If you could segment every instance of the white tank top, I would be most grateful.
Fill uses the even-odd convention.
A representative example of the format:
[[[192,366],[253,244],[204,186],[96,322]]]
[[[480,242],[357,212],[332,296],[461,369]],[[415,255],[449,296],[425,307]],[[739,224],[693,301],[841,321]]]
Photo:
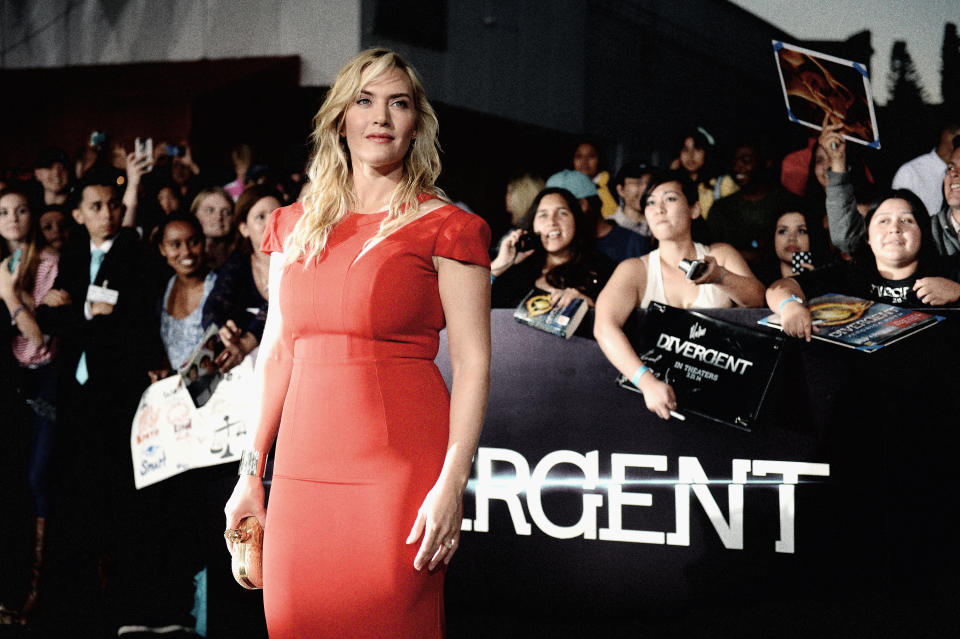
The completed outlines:
[[[643,297],[640,304],[641,308],[647,308],[652,301],[667,304],[663,282],[659,249],[655,249],[648,254],[646,286]],[[735,305],[732,299],[718,286],[711,284],[698,285],[698,294],[690,308],[729,308]],[[694,243],[697,260],[709,254],[707,248],[699,243]]]

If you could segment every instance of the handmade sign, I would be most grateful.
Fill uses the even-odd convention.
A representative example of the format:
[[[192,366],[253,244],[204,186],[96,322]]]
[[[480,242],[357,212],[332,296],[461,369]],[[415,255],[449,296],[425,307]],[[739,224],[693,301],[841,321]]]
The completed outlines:
[[[255,417],[253,366],[252,359],[248,357],[225,375],[208,401],[200,409],[195,406],[179,375],[174,375],[151,385],[143,394],[132,424],[130,439],[135,485],[139,489],[193,468],[209,466],[238,460],[252,430]]]

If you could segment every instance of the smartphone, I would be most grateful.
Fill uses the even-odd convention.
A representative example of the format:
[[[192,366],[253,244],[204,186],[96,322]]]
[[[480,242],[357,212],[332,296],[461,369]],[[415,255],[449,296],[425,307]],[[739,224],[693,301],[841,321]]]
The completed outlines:
[[[97,131],[93,131],[90,136],[89,145],[93,148],[104,145],[106,142],[106,134],[102,132]]]
[[[693,280],[699,278],[705,272],[708,267],[707,261],[697,260],[691,260],[685,259],[680,261],[679,268],[684,272],[687,279]]]
[[[798,274],[806,270],[800,265],[805,263],[810,264],[814,264],[812,254],[810,251],[799,251],[793,253],[791,261],[792,267],[792,271],[794,274]]]
[[[163,149],[165,154],[171,157],[181,157],[185,155],[185,147],[182,145],[177,145],[165,144]]]
[[[149,160],[148,171],[152,170],[153,166],[152,160],[153,158],[153,143],[152,138],[146,138],[142,139],[138,137],[135,140],[135,148],[134,153],[137,158],[146,158]]]
[[[542,241],[540,235],[537,233],[526,233],[520,237],[517,243],[517,251],[522,252],[534,249],[542,248]]]

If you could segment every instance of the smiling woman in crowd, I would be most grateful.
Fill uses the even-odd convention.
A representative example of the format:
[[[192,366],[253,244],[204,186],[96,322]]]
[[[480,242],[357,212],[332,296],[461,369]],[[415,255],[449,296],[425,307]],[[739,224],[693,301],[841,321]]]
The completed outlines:
[[[766,294],[767,303],[771,310],[780,314],[784,333],[809,340],[815,331],[806,300],[828,293],[845,294],[904,307],[942,306],[955,304],[960,297],[960,272],[956,256],[942,257],[937,254],[927,213],[922,201],[908,189],[893,190],[883,196],[871,207],[866,216],[867,242],[859,247],[852,262],[840,262],[825,268],[803,273],[794,278],[785,278],[773,283]]]
[[[594,250],[592,238],[579,203],[570,192],[563,188],[551,187],[541,191],[533,201],[520,228],[508,233],[501,243],[498,254],[491,264],[491,273],[494,277],[492,296],[492,307],[516,307],[533,287],[549,293],[555,306],[562,306],[579,297],[586,299],[591,306],[613,271],[614,265],[610,259]],[[532,247],[520,251],[522,237],[533,241]]]

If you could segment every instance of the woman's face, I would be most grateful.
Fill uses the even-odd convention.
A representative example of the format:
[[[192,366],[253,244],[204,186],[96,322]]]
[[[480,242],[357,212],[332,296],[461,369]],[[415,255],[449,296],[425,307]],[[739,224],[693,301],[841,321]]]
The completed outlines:
[[[790,265],[794,252],[810,251],[810,242],[807,225],[804,216],[797,212],[789,212],[780,216],[776,223],[774,241],[774,249],[779,260]]]
[[[705,150],[696,147],[693,137],[687,137],[684,142],[679,155],[680,162],[685,171],[692,175],[698,173],[704,167],[706,154]]]
[[[25,240],[30,229],[31,215],[27,200],[22,194],[10,193],[0,198],[0,237],[9,242],[21,242]]]
[[[586,175],[592,179],[599,171],[599,158],[597,150],[591,143],[581,143],[575,151],[573,159],[573,169]]]
[[[827,169],[829,168],[830,162],[826,153],[818,144],[815,148],[814,165],[814,173],[817,180],[824,189],[827,185]]]
[[[344,113],[342,133],[345,137],[350,153],[353,171],[358,170],[358,165],[368,166],[380,173],[388,173],[402,169],[403,160],[416,136],[417,113],[413,102],[413,88],[408,75],[400,69],[393,69],[372,80],[364,86]]]
[[[250,239],[252,245],[255,251],[259,252],[267,220],[270,213],[282,205],[275,197],[269,196],[259,199],[248,212],[246,220],[241,222],[239,228],[241,235]]]
[[[921,245],[921,231],[908,202],[898,198],[892,198],[881,203],[870,220],[868,231],[868,242],[876,259],[878,268],[887,267],[893,268],[906,266],[916,261]]]
[[[689,237],[692,220],[699,215],[699,204],[690,205],[683,193],[681,183],[672,180],[656,186],[646,199],[644,209],[644,215],[654,236],[661,241]]]
[[[187,277],[195,274],[203,267],[204,241],[191,224],[179,220],[166,225],[160,245],[160,253],[178,276]]]
[[[196,216],[200,222],[206,237],[212,239],[227,237],[233,230],[233,206],[224,196],[218,193],[213,193],[204,198],[197,209]]]
[[[168,215],[173,212],[179,210],[180,202],[171,187],[162,187],[157,194],[157,200],[164,214]]]
[[[54,250],[58,252],[62,251],[67,239],[68,230],[66,217],[63,213],[57,210],[51,210],[42,214],[39,219],[39,226],[47,245]]]
[[[574,238],[575,230],[575,218],[565,199],[558,194],[552,193],[543,197],[540,201],[534,216],[532,231],[540,235],[545,251],[550,254],[560,253],[568,249]]]

